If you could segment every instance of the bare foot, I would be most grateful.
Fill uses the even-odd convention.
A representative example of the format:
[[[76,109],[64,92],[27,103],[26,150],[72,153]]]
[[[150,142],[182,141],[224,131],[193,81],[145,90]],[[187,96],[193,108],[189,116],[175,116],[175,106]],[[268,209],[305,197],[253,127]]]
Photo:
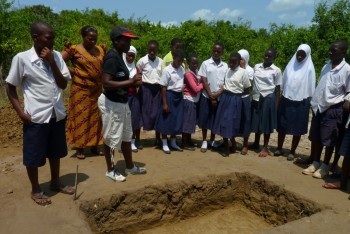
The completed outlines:
[[[333,183],[326,183],[322,185],[323,188],[330,189],[339,189],[341,188],[340,183],[341,182],[335,182]]]
[[[267,157],[269,155],[269,151],[265,146],[264,149],[263,147],[261,151],[260,151],[258,156],[261,157]]]
[[[246,155],[248,151],[248,146],[244,146],[241,151],[242,156],[243,155]]]

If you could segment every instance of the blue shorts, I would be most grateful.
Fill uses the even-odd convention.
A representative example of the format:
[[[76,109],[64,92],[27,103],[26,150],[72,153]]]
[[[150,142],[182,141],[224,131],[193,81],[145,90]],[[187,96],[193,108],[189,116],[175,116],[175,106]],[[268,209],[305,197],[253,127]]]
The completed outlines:
[[[343,111],[342,106],[342,102],[332,106],[322,113],[317,112],[317,116],[313,114],[313,117],[311,121],[311,125],[309,133],[309,140],[312,141],[318,142],[322,145],[328,147],[335,146],[338,140],[339,135],[339,131],[341,127]]]
[[[39,124],[36,123],[24,124],[23,129],[23,164],[27,167],[34,168],[43,166],[46,162],[46,158],[61,158],[67,156],[67,149],[66,136],[65,131],[66,119],[61,120],[57,122],[55,118],[52,118],[49,123]]]

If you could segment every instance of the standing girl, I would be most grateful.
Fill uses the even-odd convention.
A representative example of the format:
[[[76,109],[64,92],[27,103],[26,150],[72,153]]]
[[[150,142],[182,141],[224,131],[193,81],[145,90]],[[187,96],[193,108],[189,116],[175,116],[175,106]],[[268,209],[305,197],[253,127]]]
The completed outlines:
[[[306,44],[303,44],[298,47],[297,51],[287,65],[283,75],[282,94],[281,100],[278,113],[278,146],[274,155],[278,156],[282,155],[282,148],[286,134],[293,135],[292,143],[290,152],[287,158],[290,161],[294,159],[295,155],[295,151],[299,143],[301,136],[307,133],[308,129],[309,111],[310,106],[309,97],[311,97],[315,89],[315,71],[311,56],[311,50],[310,46]]]
[[[269,153],[268,146],[270,135],[277,127],[277,114],[276,109],[279,102],[280,90],[280,86],[282,83],[282,76],[280,68],[279,68],[273,64],[276,57],[276,49],[270,48],[265,53],[264,58],[264,62],[259,64],[255,65],[254,70],[253,96],[252,107],[252,118],[251,131],[255,133],[255,140],[251,147],[253,149],[259,149],[260,136],[263,132],[264,136],[264,142],[262,150],[259,153],[259,157],[266,157]]]
[[[242,95],[242,102],[241,119],[241,123],[239,133],[240,136],[243,136],[243,146],[241,152],[242,155],[246,155],[248,151],[248,141],[250,133],[251,117],[251,104],[250,95],[248,91],[248,94],[246,94]],[[252,81],[253,80],[254,72],[253,68],[249,66],[248,62],[250,57],[248,51],[244,49],[242,49],[237,52],[241,55],[241,57],[240,64],[241,68],[245,69],[248,75],[250,81]]]
[[[192,55],[188,57],[188,64],[190,70],[185,73],[185,78],[184,83],[185,81],[184,94],[184,117],[183,126],[182,141],[182,145],[183,149],[194,151],[195,149],[191,144],[191,134],[195,133],[196,126],[197,120],[197,106],[203,87],[202,83],[200,81],[200,76],[198,76],[197,72],[199,61],[197,55]]]
[[[174,59],[163,71],[160,81],[162,96],[162,105],[158,113],[156,121],[155,129],[162,134],[162,148],[164,153],[170,154],[170,150],[167,143],[167,134],[171,134],[170,145],[173,149],[179,151],[183,151],[176,143],[176,134],[180,134],[183,129],[183,101],[182,92],[184,81],[184,68],[181,66],[184,60],[184,50],[177,50],[173,53]]]
[[[138,149],[142,149],[143,148],[141,144],[140,143],[140,130],[142,126],[141,112],[140,103],[139,97],[137,93],[137,86],[133,86],[129,88],[128,97],[128,101],[129,107],[131,111],[131,120],[133,133],[131,141],[131,147],[133,152],[138,152]],[[123,59],[129,71],[129,76],[131,80],[135,75],[136,75],[137,71],[134,61],[137,54],[137,50],[134,46],[130,46],[128,53],[123,53]]]
[[[160,104],[161,98],[161,87],[159,83],[161,75],[162,67],[162,59],[157,56],[159,46],[157,40],[150,40],[148,43],[148,54],[141,58],[137,63],[137,67],[142,75],[142,85],[139,90],[139,94],[142,108],[141,107],[143,129],[147,131],[154,130],[155,128],[155,122]],[[156,130],[156,146],[160,145],[160,134]]]
[[[238,135],[240,127],[241,115],[242,101],[241,94],[249,94],[249,87],[251,86],[247,72],[242,68],[240,67],[240,63],[241,57],[239,53],[231,53],[229,63],[229,68],[226,73],[225,77],[224,86],[224,92],[221,94],[213,130],[215,134],[221,135],[224,139],[224,150],[221,154],[225,157],[229,156],[229,152],[235,152],[236,148],[236,143],[234,138]],[[230,150],[228,140],[230,137],[232,145]]]

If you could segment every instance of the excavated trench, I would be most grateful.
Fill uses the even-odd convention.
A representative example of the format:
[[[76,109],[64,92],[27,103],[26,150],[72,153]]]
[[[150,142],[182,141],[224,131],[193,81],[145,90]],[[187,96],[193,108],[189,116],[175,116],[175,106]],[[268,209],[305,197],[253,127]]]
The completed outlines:
[[[225,230],[235,230],[241,233],[249,233],[261,231],[320,212],[322,206],[303,198],[255,175],[247,173],[233,173],[223,176],[212,176],[175,183],[156,186],[149,186],[133,191],[126,192],[82,203],[80,208],[85,214],[93,231],[97,233],[184,233],[190,229],[190,233],[203,233],[203,229],[207,233],[221,233]],[[246,226],[251,229],[247,230],[237,228]],[[210,225],[210,219],[218,226]],[[247,223],[242,223],[245,218]]]

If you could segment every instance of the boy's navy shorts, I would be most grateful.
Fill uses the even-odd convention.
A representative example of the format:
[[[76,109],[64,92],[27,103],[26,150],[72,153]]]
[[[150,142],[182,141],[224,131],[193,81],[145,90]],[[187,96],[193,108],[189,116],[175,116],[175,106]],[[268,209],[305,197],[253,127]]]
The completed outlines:
[[[61,120],[57,122],[55,118],[53,118],[47,123],[41,124],[35,123],[23,124],[23,164],[27,167],[40,167],[46,164],[46,158],[61,158],[67,156],[67,149],[66,136],[65,131],[66,119]]]
[[[309,135],[309,140],[319,142],[324,146],[328,147],[331,146],[335,146],[338,140],[339,133],[342,123],[342,119],[343,113],[342,102],[332,106],[322,113],[317,112],[317,115],[313,115]]]

